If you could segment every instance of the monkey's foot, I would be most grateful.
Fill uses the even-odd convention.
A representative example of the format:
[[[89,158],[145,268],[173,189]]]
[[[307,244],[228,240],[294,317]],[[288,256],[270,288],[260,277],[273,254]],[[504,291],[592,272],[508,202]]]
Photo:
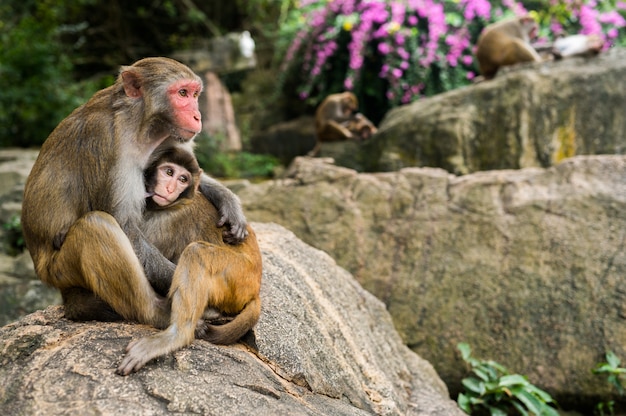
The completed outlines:
[[[117,374],[126,376],[132,372],[136,372],[148,362],[153,359],[179,349],[184,346],[190,343],[185,335],[175,330],[175,327],[171,327],[166,330],[150,337],[146,337],[136,340],[130,342],[126,349],[127,353],[120,364],[117,369]]]

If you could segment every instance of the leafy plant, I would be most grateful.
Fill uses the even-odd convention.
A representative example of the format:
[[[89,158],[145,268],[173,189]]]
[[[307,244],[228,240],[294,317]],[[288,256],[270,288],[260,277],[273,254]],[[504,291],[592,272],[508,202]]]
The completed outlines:
[[[288,95],[294,90],[301,98],[316,106],[327,94],[348,90],[355,93],[363,105],[362,111],[372,118],[394,106],[411,102],[421,96],[439,93],[470,83],[476,71],[472,47],[484,25],[503,18],[528,13],[525,4],[534,9],[532,13],[541,23],[543,37],[577,33],[602,35],[609,45],[618,44],[626,39],[626,6],[620,0],[558,0],[550,2],[475,0],[301,0],[298,8],[293,9],[289,18],[281,28],[281,39],[290,39],[289,46],[282,50],[281,86]]]
[[[275,168],[279,165],[279,161],[273,156],[249,153],[244,151],[240,152],[225,152],[220,150],[220,143],[223,139],[219,137],[210,137],[202,132],[195,140],[197,144],[195,151],[199,164],[206,172],[212,176],[230,178],[267,178],[272,176]]]
[[[512,374],[503,366],[493,361],[482,361],[471,356],[471,347],[466,343],[460,343],[457,347],[461,353],[463,360],[471,366],[471,372],[475,375],[461,380],[466,392],[459,394],[457,401],[462,410],[469,414],[480,414],[486,412],[492,416],[504,416],[512,414],[544,416],[558,416],[558,412],[550,404],[557,404],[548,393],[538,388],[529,382],[526,377],[516,374]]]
[[[592,370],[594,374],[608,374],[607,380],[611,385],[615,387],[620,396],[624,395],[626,390],[624,386],[624,379],[626,376],[626,368],[620,367],[621,361],[611,350],[605,353],[606,362],[598,363],[596,367]],[[596,414],[603,416],[606,414],[610,415],[614,415],[614,401],[607,401],[605,402],[600,402],[596,407]],[[604,413],[606,408],[608,413]]]
[[[3,224],[3,229],[7,231],[5,237],[5,248],[10,255],[16,255],[22,252],[25,248],[25,244],[22,232],[20,216],[18,215],[13,215],[9,221]]]

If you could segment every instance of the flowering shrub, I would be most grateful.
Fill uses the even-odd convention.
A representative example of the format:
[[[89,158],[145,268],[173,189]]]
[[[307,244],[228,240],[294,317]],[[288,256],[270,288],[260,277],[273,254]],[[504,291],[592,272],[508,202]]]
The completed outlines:
[[[503,18],[528,13],[523,4],[513,0],[494,1],[480,0],[302,0],[282,29],[284,38],[293,39],[284,52],[283,65],[283,85],[290,83],[286,79],[290,77],[301,99],[307,99],[315,105],[328,94],[345,90],[353,91],[360,98],[374,103],[379,110],[410,102],[423,95],[431,95],[469,83],[475,74],[473,47],[480,32],[485,25]],[[559,34],[592,33],[603,35],[609,45],[624,43],[626,31],[626,0],[548,0],[539,4],[546,8],[532,12],[541,24],[541,36],[550,38]]]

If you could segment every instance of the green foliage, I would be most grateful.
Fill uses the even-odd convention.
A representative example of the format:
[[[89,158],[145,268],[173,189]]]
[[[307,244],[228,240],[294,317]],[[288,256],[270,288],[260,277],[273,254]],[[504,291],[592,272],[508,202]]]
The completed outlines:
[[[607,381],[616,388],[619,394],[623,395],[625,391],[624,384],[624,377],[626,377],[626,368],[620,367],[621,361],[612,351],[609,351],[605,354],[606,362],[600,363],[592,370],[594,374],[608,374]]]
[[[620,367],[621,361],[611,350],[605,353],[606,362],[598,363],[594,369],[592,370],[594,374],[607,374],[607,382],[611,384],[616,389],[620,396],[623,396],[625,392],[624,383],[626,375],[626,368]],[[601,416],[614,414],[614,401],[599,402],[596,407],[596,414]]]
[[[512,414],[544,416],[558,416],[558,412],[549,404],[556,404],[548,393],[529,383],[526,377],[515,374],[510,374],[506,368],[494,361],[482,361],[471,356],[471,347],[466,343],[460,343],[457,347],[461,353],[463,360],[471,366],[471,371],[475,376],[467,377],[461,381],[466,392],[459,394],[457,401],[462,410],[469,414],[481,414],[485,411],[492,416],[504,416]]]
[[[272,176],[275,168],[279,165],[279,161],[274,157],[267,155],[252,154],[247,152],[224,152],[220,150],[220,142],[224,140],[219,137],[210,137],[205,134],[201,134],[194,140],[197,144],[195,151],[196,156],[200,165],[209,175],[218,177],[229,178],[267,178]]]
[[[4,248],[6,252],[10,255],[16,255],[21,253],[25,249],[25,244],[22,232],[20,216],[18,215],[13,215],[9,221],[2,226],[5,231],[6,231],[5,236]]]
[[[424,0],[418,1],[396,0],[302,0],[299,7],[292,10],[290,17],[281,28],[281,37],[278,50],[283,63],[279,81],[284,94],[304,99],[310,106],[315,106],[329,94],[347,90],[355,92],[362,106],[361,110],[376,122],[389,108],[471,83],[478,70],[472,49],[480,33],[487,24],[509,17],[523,15],[529,11],[540,21],[542,40],[551,41],[555,36],[579,33],[594,33],[603,37],[608,45],[620,45],[626,42],[626,11],[618,0],[558,0],[549,2],[530,0],[501,2],[492,0]]]
[[[72,65],[59,40],[60,28],[59,18],[63,11],[63,6],[56,6],[51,2],[25,2],[18,11],[10,10],[11,3],[3,3],[0,7],[0,102],[0,146],[17,145],[23,147],[41,144],[58,123],[63,118],[90,95],[90,88],[88,84],[76,84],[72,78]]]

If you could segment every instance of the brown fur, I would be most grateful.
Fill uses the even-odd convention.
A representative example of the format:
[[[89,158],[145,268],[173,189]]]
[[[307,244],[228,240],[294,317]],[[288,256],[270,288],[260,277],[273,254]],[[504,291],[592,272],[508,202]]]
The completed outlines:
[[[172,309],[170,326],[158,334],[132,342],[127,349],[128,353],[118,368],[118,372],[125,375],[140,368],[151,359],[168,353],[191,343],[195,336],[219,344],[230,344],[236,342],[256,324],[260,315],[261,305],[259,296],[262,273],[262,260],[256,237],[252,229],[248,226],[248,237],[239,245],[226,244],[223,240],[224,229],[215,225],[220,216],[214,206],[198,192],[187,198],[183,196],[167,207],[146,211],[143,230],[148,239],[169,259],[178,264],[169,294]],[[214,325],[206,322],[202,319],[207,307],[230,319],[224,325]],[[158,160],[154,163],[172,162],[172,152],[163,159]],[[192,173],[192,184],[197,182],[199,172],[189,169]]]
[[[146,240],[142,231],[145,188],[143,172],[153,151],[164,141],[189,141],[201,128],[197,98],[202,88],[202,80],[183,64],[167,58],[148,58],[122,68],[115,84],[98,92],[84,105],[78,108],[58,125],[45,142],[26,183],[22,211],[22,223],[25,240],[40,280],[61,290],[67,318],[78,320],[104,320],[127,319],[163,328],[170,324],[169,301],[163,296],[169,293],[175,265]],[[203,178],[201,186],[203,194],[219,207],[220,223],[228,224],[229,232],[235,231],[235,239],[244,235],[246,224],[238,198],[224,187]]]
[[[355,95],[350,92],[344,92],[342,93],[332,94],[326,97],[319,106],[316,111],[315,118],[316,140],[316,144],[309,154],[311,157],[318,153],[322,142],[352,139],[353,135],[342,123],[348,121],[356,112],[358,108],[358,101]]]
[[[476,55],[481,73],[485,79],[490,79],[494,77],[500,67],[526,62],[540,62],[541,58],[530,44],[530,39],[536,36],[537,25],[533,18],[529,16],[508,19],[488,25],[483,31],[479,37],[477,43]]]

